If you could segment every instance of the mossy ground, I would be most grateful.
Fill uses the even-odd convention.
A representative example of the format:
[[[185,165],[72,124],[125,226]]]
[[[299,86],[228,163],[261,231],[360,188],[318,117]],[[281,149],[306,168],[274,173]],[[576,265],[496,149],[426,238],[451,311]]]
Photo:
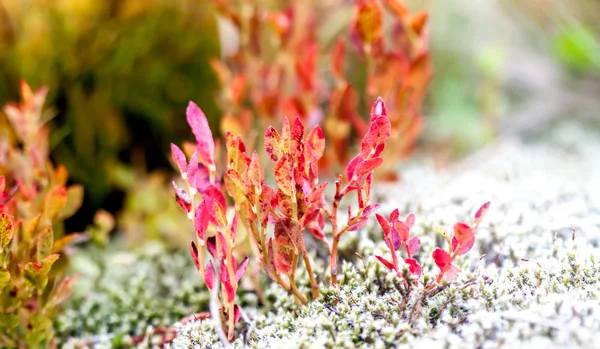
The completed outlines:
[[[321,299],[299,309],[286,293],[274,286],[265,288],[265,302],[259,305],[255,293],[247,292],[239,295],[251,322],[240,321],[234,347],[269,348],[388,348],[401,346],[425,348],[504,347],[527,348],[589,348],[600,342],[600,203],[600,165],[594,160],[600,150],[600,138],[594,127],[577,122],[563,122],[526,139],[509,139],[465,171],[441,173],[422,163],[406,168],[399,186],[380,188],[384,213],[395,207],[416,213],[418,223],[412,231],[422,239],[421,251],[416,257],[423,265],[425,282],[436,276],[437,270],[430,256],[433,247],[443,242],[433,229],[437,225],[449,228],[458,220],[467,220],[481,202],[492,201],[490,212],[476,233],[476,246],[457,263],[462,272],[454,282],[426,290],[422,285],[406,290],[396,277],[373,258],[373,254],[386,254],[379,230],[373,226],[343,238],[343,265],[338,288],[323,288]],[[186,256],[159,252],[156,258],[136,257],[140,259],[118,270],[113,263],[99,283],[76,298],[59,322],[61,337],[89,338],[95,334],[109,334],[105,337],[95,337],[94,347],[111,347],[111,334],[119,334],[122,343],[127,343],[129,335],[141,335],[148,326],[174,326],[179,334],[170,346],[174,348],[222,348],[210,320],[175,324],[180,317],[205,309],[209,298]],[[151,340],[138,346],[151,346]]]

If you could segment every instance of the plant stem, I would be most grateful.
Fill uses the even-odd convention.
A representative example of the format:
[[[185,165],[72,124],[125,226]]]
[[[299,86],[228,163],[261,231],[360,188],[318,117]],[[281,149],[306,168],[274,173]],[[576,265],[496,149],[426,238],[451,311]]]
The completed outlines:
[[[292,261],[292,270],[291,270],[289,275],[290,281],[290,289],[294,295],[301,303],[305,305],[308,304],[308,300],[306,296],[297,288],[295,281],[295,274],[297,267],[298,260],[298,256],[299,255],[295,254]]]
[[[235,321],[234,314],[234,304],[233,302],[229,304],[228,311],[228,339],[231,341],[233,339],[234,333],[234,326],[235,324],[234,319]]]
[[[311,284],[312,297],[314,301],[315,300],[319,297],[319,294],[318,285],[313,272],[311,263],[307,252],[305,246],[302,246],[302,256],[308,272]]]

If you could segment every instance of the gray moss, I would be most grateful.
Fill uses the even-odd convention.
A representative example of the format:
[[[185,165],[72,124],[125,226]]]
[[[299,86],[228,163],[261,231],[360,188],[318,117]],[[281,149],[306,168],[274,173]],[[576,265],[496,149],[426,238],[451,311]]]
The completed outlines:
[[[55,325],[60,338],[67,342],[71,338],[86,338],[99,335],[103,342],[110,338],[116,342],[130,342],[130,337],[143,335],[149,328],[167,326],[189,315],[202,311],[207,307],[209,296],[188,255],[184,253],[168,253],[162,245],[154,243],[142,246],[135,253],[111,250],[96,264],[90,259],[88,250],[76,256],[73,264],[77,266],[82,275],[72,298],[66,306],[66,310]]]

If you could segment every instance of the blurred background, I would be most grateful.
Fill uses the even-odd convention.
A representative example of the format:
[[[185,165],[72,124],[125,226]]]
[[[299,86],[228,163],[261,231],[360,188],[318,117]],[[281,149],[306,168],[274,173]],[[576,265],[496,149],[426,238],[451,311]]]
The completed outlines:
[[[192,139],[184,118],[185,106],[190,99],[202,107],[214,127],[218,127],[222,106],[218,101],[220,84],[209,62],[235,54],[239,40],[234,29],[217,16],[217,9],[211,0],[0,0],[0,104],[18,100],[19,82],[23,78],[35,89],[46,85],[50,92],[45,106],[52,110],[50,146],[54,162],[65,164],[71,175],[69,180],[85,185],[84,208],[67,222],[67,231],[82,231],[99,207],[117,215],[118,226],[133,239],[141,235],[178,238],[187,243],[188,237],[176,233],[188,228],[167,187],[173,175],[168,156],[170,144]],[[544,111],[569,98],[579,105],[597,99],[600,85],[600,2],[593,0],[419,0],[406,1],[410,10],[429,10],[429,36],[434,75],[424,105],[425,127],[419,139],[417,152],[433,155],[445,163],[465,156],[513,129],[532,126],[555,114]],[[346,32],[354,13],[353,1],[327,0],[318,3],[317,34],[320,58],[330,56],[336,37]],[[283,9],[285,1],[256,1],[264,9]],[[319,71],[329,71],[329,60],[317,61]]]

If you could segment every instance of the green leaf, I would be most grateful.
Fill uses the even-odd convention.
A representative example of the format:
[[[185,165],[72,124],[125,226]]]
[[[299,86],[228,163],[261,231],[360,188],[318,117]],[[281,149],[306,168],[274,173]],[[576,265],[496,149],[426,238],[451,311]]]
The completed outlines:
[[[59,258],[59,254],[54,254],[46,257],[39,262],[31,262],[27,263],[23,269],[25,278],[27,281],[39,289],[44,289],[48,282],[48,274],[51,268],[55,261]]]

